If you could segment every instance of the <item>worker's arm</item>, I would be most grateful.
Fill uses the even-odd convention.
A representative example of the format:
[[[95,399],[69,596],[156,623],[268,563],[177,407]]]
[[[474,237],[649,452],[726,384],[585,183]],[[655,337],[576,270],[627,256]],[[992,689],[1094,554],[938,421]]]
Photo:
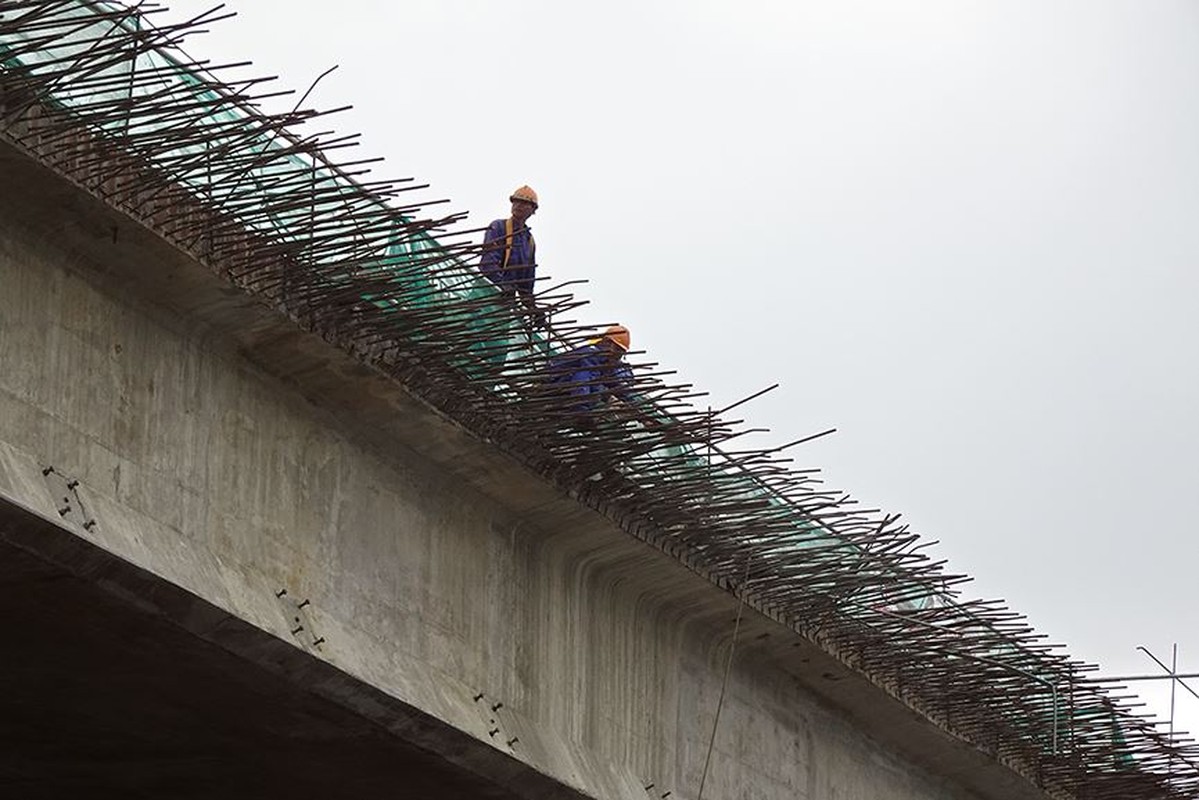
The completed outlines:
[[[490,224],[485,233],[483,251],[480,263],[480,269],[483,274],[498,285],[503,285],[504,277],[502,273],[505,233],[504,220],[496,220]]]
[[[521,236],[515,237],[521,259],[521,263],[516,266],[510,264],[505,276],[507,291],[513,291],[521,303],[530,325],[534,327],[546,328],[548,323],[546,314],[538,305],[534,296],[536,267],[535,256],[535,243],[530,232],[526,229]]]
[[[634,377],[631,367],[622,361],[612,370],[612,376],[609,387],[612,396],[627,404],[631,402]]]
[[[534,306],[533,300],[536,266],[535,242],[530,231],[526,228],[514,235],[513,250],[513,260],[509,265],[508,273],[505,277],[513,288],[530,307]]]
[[[533,297],[535,278],[535,266],[530,265],[514,268],[510,268],[508,278],[509,284],[531,308],[534,304]]]

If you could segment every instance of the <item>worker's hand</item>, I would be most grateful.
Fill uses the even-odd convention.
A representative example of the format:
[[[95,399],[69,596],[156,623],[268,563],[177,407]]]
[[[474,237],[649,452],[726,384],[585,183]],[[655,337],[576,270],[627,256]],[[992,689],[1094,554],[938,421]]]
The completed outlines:
[[[548,329],[548,323],[547,314],[539,307],[534,299],[531,295],[522,294],[521,299],[525,307],[525,311],[529,318],[531,325],[535,328]]]

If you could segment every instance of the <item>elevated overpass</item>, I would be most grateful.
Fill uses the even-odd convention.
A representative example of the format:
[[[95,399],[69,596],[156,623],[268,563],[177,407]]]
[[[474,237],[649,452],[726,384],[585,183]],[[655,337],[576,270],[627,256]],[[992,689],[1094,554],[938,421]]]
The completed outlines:
[[[6,189],[0,201],[0,548],[7,696],[0,703],[0,787],[22,797],[352,796],[687,798],[712,798],[1146,798],[1195,796],[1194,750],[1161,736],[1088,680],[1090,668],[1046,647],[1006,608],[961,600],[952,577],[918,556],[914,537],[888,516],[865,514],[765,453],[735,450],[736,426],[686,406],[689,389],[640,366],[636,419],[596,418],[585,435],[535,388],[546,354],[587,334],[569,319],[579,303],[559,287],[540,293],[562,343],[532,331],[472,269],[469,235],[437,234],[457,217],[429,218],[401,184],[371,184],[330,160],[338,142],[291,131],[316,115],[267,116],[250,103],[249,86],[227,84],[171,46],[196,25],[158,29],[117,3],[0,1],[0,170]]]

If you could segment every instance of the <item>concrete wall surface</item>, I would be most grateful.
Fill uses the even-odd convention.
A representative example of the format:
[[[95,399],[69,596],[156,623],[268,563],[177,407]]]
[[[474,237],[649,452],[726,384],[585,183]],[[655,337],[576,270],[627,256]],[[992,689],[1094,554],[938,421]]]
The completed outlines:
[[[738,608],[728,595],[494,453],[397,388],[328,360],[320,370],[287,359],[311,345],[280,321],[258,324],[265,310],[204,283],[200,270],[147,233],[90,221],[90,200],[45,216],[6,200],[0,229],[0,494],[128,562],[137,565],[463,734],[468,744],[389,722],[387,708],[328,684],[307,685],[452,761],[521,792],[518,764],[529,765],[561,786],[560,794],[608,798],[697,797]],[[784,629],[750,613],[742,624],[712,752],[704,798],[945,800],[981,796],[963,788],[964,774],[938,770],[938,754],[914,761],[810,690],[811,671],[868,691]],[[60,517],[62,482],[74,481],[72,507]],[[991,796],[1037,796],[1015,781]]]

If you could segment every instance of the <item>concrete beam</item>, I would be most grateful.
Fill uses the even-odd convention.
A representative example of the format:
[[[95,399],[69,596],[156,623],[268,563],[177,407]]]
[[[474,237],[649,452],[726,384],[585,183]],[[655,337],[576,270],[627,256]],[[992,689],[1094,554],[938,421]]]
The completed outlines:
[[[222,279],[148,230],[7,147],[0,147],[0,172],[10,190],[0,199],[0,277],[10,292],[0,303],[0,355],[11,368],[0,379],[0,495],[53,521],[62,484],[79,481],[63,524],[75,536],[221,610],[287,647],[466,737],[441,741],[374,695],[324,690],[338,681],[303,670],[287,679],[384,726],[395,735],[523,796],[645,797],[648,783],[677,797],[693,796],[706,755],[737,605],[732,597],[672,558],[633,537],[406,392]],[[706,796],[956,798],[1039,798],[1035,786],[991,755],[962,744],[791,631],[749,609],[738,647]],[[156,593],[116,582],[103,585],[140,604]],[[255,639],[241,657],[273,661],[279,651]],[[527,778],[530,769],[557,787],[549,795]],[[303,610],[276,597],[309,599]],[[306,625],[294,636],[296,611]]]
[[[0,785],[9,796],[28,798],[141,798],[386,797],[402,792],[424,797],[504,799],[529,796],[531,786],[544,797],[569,794],[532,769],[145,570],[12,503],[0,502],[0,620],[5,652],[0,671],[6,690],[0,698]],[[497,761],[487,772],[515,777],[522,789],[520,796],[474,773],[465,761]],[[438,753],[411,744],[416,737],[436,743]],[[395,735],[395,727],[424,732],[421,737]],[[472,753],[451,763],[438,752]]]

